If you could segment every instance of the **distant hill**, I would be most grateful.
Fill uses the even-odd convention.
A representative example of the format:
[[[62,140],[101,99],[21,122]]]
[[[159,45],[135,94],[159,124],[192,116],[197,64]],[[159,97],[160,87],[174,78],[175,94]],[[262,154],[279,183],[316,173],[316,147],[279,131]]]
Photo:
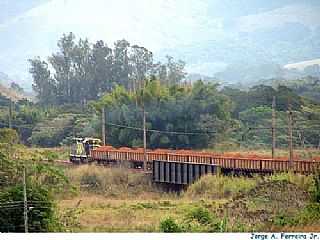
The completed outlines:
[[[304,77],[302,78],[289,80],[285,79],[271,79],[264,81],[264,85],[268,85],[272,86],[276,88],[281,85],[287,86],[288,87],[292,89],[299,95],[305,97],[309,99],[317,102],[320,103],[320,78],[308,76],[309,77]]]
[[[305,61],[294,63],[288,64],[284,66],[284,68],[289,69],[296,69],[302,71],[303,71],[307,68],[313,67],[316,68],[316,67],[320,68],[320,59],[315,59],[311,60]]]
[[[198,80],[206,81],[215,82],[219,82],[217,81],[219,80],[214,77],[209,76],[200,74],[192,73],[193,74],[188,74],[185,79],[186,82],[194,82]]]
[[[9,87],[12,85],[10,84],[14,82],[6,73],[0,72],[0,95],[5,96],[3,97],[9,98],[14,101],[18,101],[23,99],[27,99],[31,101],[32,101],[34,97],[29,93],[23,92],[25,91],[18,91]]]
[[[20,93],[10,88],[3,86],[5,85],[0,84],[0,95],[7,97],[5,98],[10,98],[11,100],[16,102],[17,101],[24,99],[32,100],[31,99],[31,97],[26,95],[22,93]]]
[[[305,61],[292,64],[289,64],[282,66],[278,64],[271,63],[257,64],[245,64],[241,63],[229,65],[224,71],[218,72],[213,76],[226,84],[244,84],[249,87],[256,84],[263,83],[267,79],[280,79],[289,80],[293,79],[304,78],[308,76],[319,78],[320,76],[320,65],[317,64],[320,60],[316,59],[311,61]]]
[[[7,85],[11,82],[11,80],[8,75],[2,72],[0,72],[0,84]]]

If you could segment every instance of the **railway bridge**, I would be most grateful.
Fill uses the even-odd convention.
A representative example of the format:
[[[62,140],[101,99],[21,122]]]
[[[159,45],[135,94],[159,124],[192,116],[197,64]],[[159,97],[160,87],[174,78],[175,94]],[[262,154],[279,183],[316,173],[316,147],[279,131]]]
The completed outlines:
[[[146,155],[142,148],[133,149],[129,148],[114,148],[110,146],[103,146],[91,151],[91,158],[101,164],[111,164],[124,165],[130,168],[142,168],[145,161],[147,164],[147,169],[151,171],[155,182],[163,183],[182,184],[190,184],[201,176],[207,174],[215,174],[220,172],[226,174],[231,172],[251,174],[256,173],[263,173],[286,172],[291,171],[295,173],[306,174],[310,174],[316,172],[320,167],[320,162],[312,160],[295,160],[290,163],[288,160],[255,158],[225,157],[213,153],[189,151],[185,150],[176,151],[160,149],[156,150],[147,150]]]

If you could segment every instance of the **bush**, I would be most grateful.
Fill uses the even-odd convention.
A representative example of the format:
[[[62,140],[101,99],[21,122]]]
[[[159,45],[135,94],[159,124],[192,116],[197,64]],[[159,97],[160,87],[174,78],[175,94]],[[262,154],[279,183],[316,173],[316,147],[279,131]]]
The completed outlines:
[[[303,225],[309,223],[313,223],[320,220],[320,203],[310,203],[304,208],[296,218],[297,219],[296,222]]]
[[[182,232],[182,228],[177,224],[173,218],[169,217],[165,219],[160,222],[160,231],[162,232],[169,233],[173,233]]]
[[[274,217],[272,221],[274,225],[283,227],[286,226],[299,226],[297,225],[303,226],[308,224],[312,224],[315,222],[320,220],[320,204],[318,203],[310,203],[299,212],[299,213],[292,217],[290,217],[285,214],[281,214]]]
[[[277,225],[275,226],[280,226],[282,227],[288,225],[293,225],[294,223],[294,219],[289,217],[284,214],[280,214],[280,215],[275,216],[273,220],[273,224]]]
[[[201,224],[210,224],[212,221],[212,217],[210,213],[206,208],[200,207],[196,207],[192,209],[191,209],[189,213],[187,213],[186,219],[189,220],[195,220],[199,222]]]
[[[249,191],[257,185],[258,181],[256,178],[234,177],[218,175],[208,175],[203,177],[202,177],[188,188],[184,195],[187,197],[198,198],[200,195],[202,199],[203,198],[217,199],[229,197],[233,197],[240,193],[244,193]]]
[[[3,143],[14,144],[18,143],[19,139],[17,132],[15,130],[7,128],[2,128],[4,129],[0,129],[0,143]]]
[[[59,158],[59,156],[56,152],[47,150],[46,149],[43,153],[43,155],[47,160],[51,161],[55,160]]]
[[[221,220],[219,219],[207,209],[201,206],[193,208],[185,215],[183,226],[184,231],[191,232],[225,232],[227,228],[227,218],[225,218]]]
[[[269,177],[267,177],[267,180],[276,181],[284,181],[289,182],[296,185],[302,189],[306,191],[312,191],[312,186],[314,185],[314,181],[311,176],[307,176],[298,174],[290,173],[280,173],[272,175]]]
[[[155,192],[156,190],[150,185],[151,178],[146,177],[143,173],[134,173],[127,169],[121,168],[105,168],[100,166],[90,165],[83,165],[76,168],[68,169],[66,173],[69,177],[71,182],[73,183],[81,189],[87,191],[114,197],[118,196],[127,197],[131,195],[135,196],[139,194],[144,194],[147,192]]]
[[[44,147],[54,147],[59,145],[62,141],[71,131],[75,120],[75,116],[72,114],[60,114],[59,116],[52,119],[49,119],[45,121],[38,123],[34,129],[33,129],[31,137],[28,140],[29,144],[36,145]]]
[[[318,173],[316,174],[315,174],[313,179],[314,181],[312,193],[313,199],[315,202],[320,203],[320,174]]]
[[[41,186],[32,184],[34,185],[27,187],[27,196],[29,204],[28,220],[29,232],[46,232],[54,230],[55,226],[54,209],[52,198],[51,198],[47,189]],[[0,232],[24,232],[23,203],[23,185],[16,185],[16,186],[1,190],[0,197],[0,203],[2,206],[0,209]],[[8,202],[14,202],[15,204],[8,205]]]

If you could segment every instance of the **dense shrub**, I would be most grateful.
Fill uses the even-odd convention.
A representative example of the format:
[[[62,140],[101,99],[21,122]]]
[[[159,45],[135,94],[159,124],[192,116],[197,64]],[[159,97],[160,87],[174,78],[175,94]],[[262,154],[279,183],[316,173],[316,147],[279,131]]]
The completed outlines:
[[[148,192],[156,192],[157,190],[151,186],[151,179],[147,177],[142,173],[134,173],[127,169],[121,168],[112,168],[114,169],[100,167],[100,166],[87,165],[85,166],[81,166],[77,168],[68,169],[67,174],[72,182],[80,189],[84,191],[97,193],[102,195],[115,197],[118,196],[123,196],[127,197],[131,195],[134,196]]]
[[[315,173],[313,180],[314,180],[313,191],[312,189],[313,200],[318,203],[320,203],[320,174],[318,173],[316,175]]]
[[[2,128],[4,129],[0,129],[0,143],[3,143],[14,144],[18,143],[19,139],[19,137],[16,131],[12,129],[6,128]]]
[[[181,232],[182,230],[181,225],[180,227],[172,217],[168,217],[160,222],[160,230],[161,232],[170,233],[174,233]]]
[[[200,206],[198,207],[193,208],[187,213],[186,218],[187,220],[191,220],[191,221],[195,220],[201,224],[209,224],[212,222],[213,218],[213,217],[209,211],[207,209]]]
[[[218,175],[209,175],[202,177],[196,182],[190,186],[184,194],[186,197],[197,198],[201,197],[202,198],[207,198],[216,199],[235,196],[236,194],[243,193],[247,192],[256,186],[258,182],[258,179],[254,178],[238,177],[234,177]]]
[[[72,114],[61,114],[59,116],[41,123],[37,124],[35,128],[34,128],[31,136],[28,140],[29,144],[45,147],[54,147],[59,145],[65,137],[69,134],[73,127],[73,124],[75,120],[75,116]]]
[[[51,197],[47,189],[38,185],[33,185],[27,187],[27,198],[29,203],[28,220],[28,227],[30,232],[45,232],[52,231],[55,225],[54,223],[55,219],[54,214],[54,205]],[[23,185],[15,185],[17,186],[10,187],[6,189],[2,189],[0,193],[0,204],[2,204],[0,211],[0,232],[24,232],[23,203]],[[15,203],[8,205],[8,202]]]

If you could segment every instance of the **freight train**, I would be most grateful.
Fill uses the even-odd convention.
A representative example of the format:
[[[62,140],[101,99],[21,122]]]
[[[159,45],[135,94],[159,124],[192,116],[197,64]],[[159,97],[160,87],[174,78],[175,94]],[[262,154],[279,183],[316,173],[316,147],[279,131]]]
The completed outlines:
[[[216,165],[228,171],[243,171],[255,173],[256,172],[284,172],[291,171],[299,173],[308,174],[318,171],[320,168],[320,162],[313,160],[295,160],[291,162],[285,159],[268,159],[256,157],[245,158],[241,157],[227,157],[222,154],[217,154],[213,153],[188,150],[178,150],[160,149],[152,150],[148,149],[145,154],[143,148],[129,148],[125,147],[119,148],[115,148],[111,146],[100,146],[101,142],[99,139],[90,138],[80,139],[75,139],[73,150],[70,155],[70,161],[74,163],[85,163],[94,161],[98,164],[111,165],[124,165],[129,168],[143,169],[143,164],[147,163],[146,168],[151,170],[154,161],[194,164]]]
[[[84,163],[88,163],[94,161],[92,157],[92,150],[94,150],[101,146],[101,140],[96,138],[73,138],[69,157],[70,162],[78,164]]]

